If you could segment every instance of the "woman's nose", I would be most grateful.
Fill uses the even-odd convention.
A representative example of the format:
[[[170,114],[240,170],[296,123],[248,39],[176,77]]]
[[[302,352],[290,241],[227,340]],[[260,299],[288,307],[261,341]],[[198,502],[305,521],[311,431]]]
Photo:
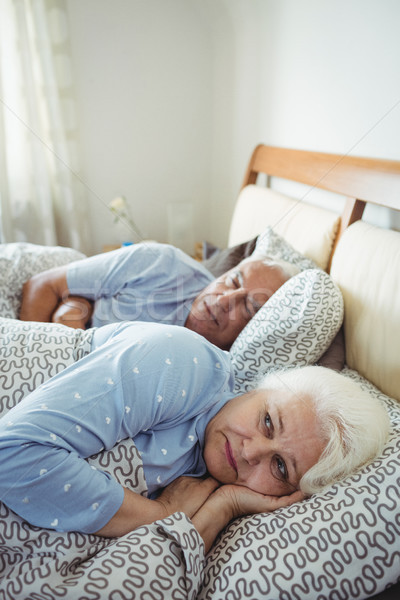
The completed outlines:
[[[268,450],[268,441],[263,435],[258,437],[245,439],[243,442],[242,455],[244,459],[250,466],[254,466],[260,463],[264,459],[266,454]]]

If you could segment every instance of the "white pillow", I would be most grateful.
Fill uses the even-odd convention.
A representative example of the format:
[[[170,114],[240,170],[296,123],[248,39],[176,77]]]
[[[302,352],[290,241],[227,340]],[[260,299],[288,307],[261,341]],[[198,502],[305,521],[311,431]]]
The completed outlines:
[[[252,257],[265,256],[282,259],[297,266],[300,270],[313,269],[318,268],[317,264],[312,260],[306,257],[293,248],[287,241],[274,231],[271,227],[267,227],[262,234],[259,235]]]
[[[362,221],[356,221],[344,232],[338,244],[332,264],[331,276],[343,292],[346,317],[345,321],[346,361],[349,366],[367,378],[386,394],[400,401],[400,288],[399,280],[400,270],[400,232],[381,228]]]
[[[242,189],[237,200],[231,222],[228,245],[233,246],[255,237],[269,224],[280,235],[302,254],[316,261],[321,268],[326,269],[328,265],[334,241],[336,237],[341,217],[335,212],[287,196],[268,187],[251,184]]]
[[[83,254],[70,248],[57,246],[44,246],[28,243],[9,243],[5,244],[0,244],[0,317],[18,318],[21,301],[22,287],[24,283],[34,275],[48,269],[66,264],[85,257]]]
[[[52,323],[28,322],[5,318],[0,318],[0,417],[5,414],[31,392],[41,384],[90,352],[94,329],[84,330],[70,328],[66,326]]]
[[[235,391],[242,393],[253,389],[262,375],[276,369],[291,366],[303,366],[316,363],[332,342],[341,325],[343,318],[343,299],[339,289],[328,274],[319,269],[308,269],[299,273],[287,281],[256,314],[242,331],[231,347],[230,352],[235,372]]]

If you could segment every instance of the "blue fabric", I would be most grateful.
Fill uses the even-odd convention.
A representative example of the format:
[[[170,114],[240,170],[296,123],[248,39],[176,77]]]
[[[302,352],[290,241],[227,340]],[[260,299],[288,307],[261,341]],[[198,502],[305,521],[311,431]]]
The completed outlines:
[[[165,323],[184,326],[194,299],[215,278],[206,268],[180,250],[170,245],[154,243],[141,243],[98,255],[70,264],[67,269],[67,284],[71,295],[80,295],[95,301],[94,311],[90,325],[96,327],[111,323],[127,320]]]
[[[18,514],[33,524],[46,528],[95,532],[105,525],[121,506],[123,499],[123,488],[109,475],[90,466],[84,459],[102,450],[111,448],[121,439],[132,438],[141,453],[149,492],[153,493],[180,475],[188,474],[201,475],[205,472],[202,451],[205,429],[208,422],[233,395],[233,375],[229,355],[187,328],[145,323],[122,323],[102,327],[94,333],[91,353],[38,388],[0,420],[0,499]]]

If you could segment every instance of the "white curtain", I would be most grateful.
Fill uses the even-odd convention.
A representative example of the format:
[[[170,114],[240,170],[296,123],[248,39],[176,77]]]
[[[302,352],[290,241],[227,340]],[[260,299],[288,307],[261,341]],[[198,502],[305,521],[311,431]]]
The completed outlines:
[[[78,157],[78,128],[75,110],[67,15],[64,0],[0,0],[0,178],[1,242],[27,241],[40,244],[69,246],[85,252],[89,243],[86,211],[87,205],[87,191],[82,182]]]

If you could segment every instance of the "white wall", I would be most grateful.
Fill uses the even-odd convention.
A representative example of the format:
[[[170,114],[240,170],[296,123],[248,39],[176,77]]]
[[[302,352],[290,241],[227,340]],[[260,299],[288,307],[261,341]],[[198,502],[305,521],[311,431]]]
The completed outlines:
[[[82,172],[89,196],[95,241],[92,251],[99,251],[103,243],[121,241],[105,206],[115,195],[126,194],[134,216],[148,237],[167,241],[167,204],[190,201],[194,208],[194,235],[197,240],[207,239],[221,245],[226,242],[229,220],[251,150],[259,142],[282,146],[400,160],[400,46],[398,39],[400,4],[397,0],[192,0],[68,0],[83,159]],[[400,227],[399,221],[375,211],[369,219]]]
[[[400,47],[398,33],[400,18],[400,3],[395,0],[336,0],[332,2],[317,0],[296,1],[285,0],[278,3],[270,2],[268,8],[263,6],[265,19],[269,26],[262,53],[274,56],[261,75],[262,83],[263,109],[260,113],[260,133],[270,144],[345,154],[394,159],[400,160]],[[365,218],[384,226],[400,226],[400,214],[380,209],[373,210],[368,206]]]
[[[95,241],[94,250],[101,250],[101,244],[120,241],[120,232],[114,226],[106,205],[117,195],[125,195],[130,203],[133,217],[147,236],[162,241],[166,240],[167,204],[173,202],[192,201],[195,208],[196,238],[206,227],[202,204],[204,197],[209,195],[211,158],[209,153],[212,119],[212,60],[208,26],[193,2],[154,0],[114,0],[68,0],[70,28],[82,146],[82,173],[88,190]]]

